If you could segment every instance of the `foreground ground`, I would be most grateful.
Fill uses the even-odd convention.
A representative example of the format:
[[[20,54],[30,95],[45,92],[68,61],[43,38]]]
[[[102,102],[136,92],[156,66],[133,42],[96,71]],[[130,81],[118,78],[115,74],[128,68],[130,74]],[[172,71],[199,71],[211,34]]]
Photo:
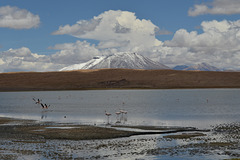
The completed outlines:
[[[122,89],[120,88],[129,89],[134,89],[138,88],[145,89],[159,89],[166,88],[164,89],[175,88],[240,88],[240,72],[224,72],[202,71],[187,71],[165,70],[145,70],[123,69],[101,69],[97,70],[80,70],[76,71],[54,72],[28,72],[6,73],[0,73],[0,91],[4,91],[49,90],[71,90],[94,89]]]
[[[42,122],[36,121],[0,118],[0,159],[87,159],[152,159],[156,158],[171,159],[176,159],[180,157],[184,159],[235,159],[240,158],[240,123],[222,124],[212,127],[211,131],[207,130],[199,130],[195,128],[189,128],[162,126],[100,126],[88,126],[72,124],[61,124],[49,122]]]

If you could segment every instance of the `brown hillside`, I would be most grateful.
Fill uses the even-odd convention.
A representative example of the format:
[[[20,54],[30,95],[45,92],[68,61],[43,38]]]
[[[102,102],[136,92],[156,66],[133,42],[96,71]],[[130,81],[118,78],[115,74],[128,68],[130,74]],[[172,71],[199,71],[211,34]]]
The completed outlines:
[[[0,91],[9,91],[42,90],[70,90],[93,89],[118,88],[147,88],[151,89],[166,88],[240,88],[240,72],[222,72],[188,71],[162,70],[143,70],[121,69],[102,69],[98,70],[81,70],[75,71],[53,72],[29,72],[7,73],[0,73]]]

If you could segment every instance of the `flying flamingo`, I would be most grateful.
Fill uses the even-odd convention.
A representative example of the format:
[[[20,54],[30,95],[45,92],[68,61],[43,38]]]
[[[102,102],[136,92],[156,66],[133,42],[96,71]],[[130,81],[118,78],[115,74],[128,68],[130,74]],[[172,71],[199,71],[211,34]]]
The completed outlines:
[[[40,103],[42,107],[42,109],[49,109],[47,108],[51,106],[46,104]]]
[[[42,103],[40,103],[42,107],[43,110],[45,107]]]
[[[105,109],[105,114],[108,118],[108,124],[110,124],[109,121],[109,116],[111,116],[111,113],[108,113]]]
[[[45,104],[45,108],[48,109],[49,106],[50,108],[50,105]]]
[[[36,100],[34,97],[33,100],[34,100],[36,104],[40,104],[42,100],[38,99]]]

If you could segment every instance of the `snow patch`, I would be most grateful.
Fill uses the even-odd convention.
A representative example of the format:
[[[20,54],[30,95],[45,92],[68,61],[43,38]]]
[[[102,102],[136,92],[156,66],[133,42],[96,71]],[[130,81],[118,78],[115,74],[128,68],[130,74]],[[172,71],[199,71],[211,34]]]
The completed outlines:
[[[66,67],[62,68],[60,71],[74,70],[85,69],[93,69],[112,68],[118,68],[137,69],[170,69],[170,68],[160,63],[156,62],[153,61],[148,58],[136,53],[125,52],[122,52],[118,53],[106,56],[97,56],[87,62],[78,64],[76,64]]]

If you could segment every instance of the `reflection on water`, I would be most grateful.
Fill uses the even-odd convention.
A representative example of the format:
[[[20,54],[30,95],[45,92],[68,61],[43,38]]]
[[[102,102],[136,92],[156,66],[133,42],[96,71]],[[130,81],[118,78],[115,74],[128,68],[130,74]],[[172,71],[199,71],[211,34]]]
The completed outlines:
[[[114,123],[138,125],[168,125],[181,126],[208,127],[212,125],[221,123],[239,121],[240,113],[239,104],[240,106],[240,89],[185,89],[183,90],[108,90],[86,91],[61,91],[17,92],[0,92],[0,116],[19,118],[34,119],[44,121],[73,122],[77,123],[98,124],[103,124],[107,123],[107,116],[105,116],[105,109],[112,114],[109,118],[109,123]],[[39,99],[44,104],[50,105],[48,109],[43,109],[40,103],[36,104],[33,98],[36,100]],[[117,114],[121,110],[126,110],[127,114],[122,113]]]
[[[235,122],[240,120],[240,93],[240,89],[199,89],[187,90],[126,90],[82,91],[56,91],[34,92],[0,92],[0,117],[8,117],[28,119],[33,119],[41,121],[54,121],[66,123],[71,122],[85,124],[91,124],[104,125],[108,123],[116,124],[171,126],[189,126],[201,128],[208,128],[212,125]],[[134,136],[125,138],[88,141],[52,140],[44,140],[44,143],[22,143],[2,139],[0,143],[2,155],[17,155],[19,159],[56,159],[57,155],[61,159],[72,159],[76,158],[85,159],[172,159],[176,160],[185,159],[210,159],[228,159],[235,158],[239,151],[239,138],[231,139],[232,137],[225,139],[227,137],[222,133],[216,134],[209,132],[207,136],[193,138],[191,139],[173,139],[163,138],[164,135],[156,135]],[[209,143],[222,142],[231,142],[232,140],[234,145],[225,146],[225,148],[221,148],[208,146]],[[54,129],[71,129],[69,125],[59,128],[54,126]],[[105,110],[111,114],[111,116],[106,116]],[[41,104],[47,104],[48,108],[42,106]]]

